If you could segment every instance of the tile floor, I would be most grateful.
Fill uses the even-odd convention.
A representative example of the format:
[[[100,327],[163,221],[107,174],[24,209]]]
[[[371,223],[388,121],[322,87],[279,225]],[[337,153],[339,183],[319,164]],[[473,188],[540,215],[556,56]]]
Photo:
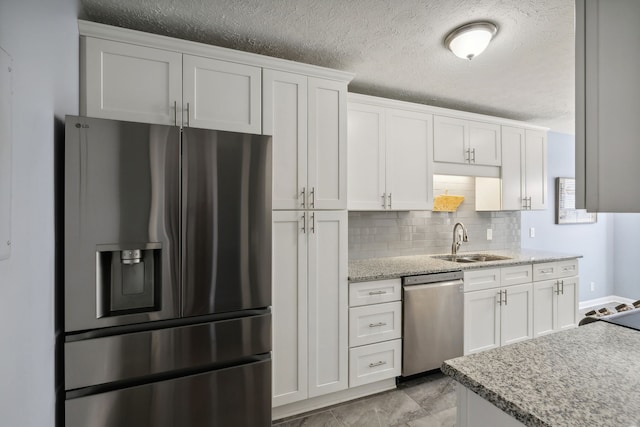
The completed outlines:
[[[273,426],[284,427],[342,427],[351,426],[374,427],[454,427],[456,420],[456,397],[454,383],[452,379],[438,371],[421,377],[415,378],[399,384],[397,389],[381,393],[308,413],[274,421]]]

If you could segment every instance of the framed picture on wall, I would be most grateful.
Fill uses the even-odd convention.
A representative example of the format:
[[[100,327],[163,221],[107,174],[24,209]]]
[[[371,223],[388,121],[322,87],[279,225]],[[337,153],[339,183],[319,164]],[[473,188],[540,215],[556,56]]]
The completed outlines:
[[[593,212],[588,212],[583,209],[575,209],[575,178],[566,178],[556,177],[556,207],[555,224],[584,224],[597,222],[597,213]]]

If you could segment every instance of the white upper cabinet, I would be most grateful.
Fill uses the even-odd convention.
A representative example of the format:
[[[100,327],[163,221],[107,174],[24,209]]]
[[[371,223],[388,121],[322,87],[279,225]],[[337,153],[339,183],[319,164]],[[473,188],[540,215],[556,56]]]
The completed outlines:
[[[347,202],[346,91],[346,83],[303,76],[298,74],[265,69],[263,79],[263,99],[264,133],[273,135],[273,209],[346,209]]]
[[[431,156],[432,142],[432,116],[424,113],[394,109],[388,109],[386,116],[387,125],[386,180],[388,203],[388,208],[398,210],[427,210],[433,208],[433,169]]]
[[[310,189],[309,209],[347,209],[347,84],[343,82],[314,78],[308,78],[308,185]]]
[[[432,116],[417,109],[413,110],[396,107],[399,103],[373,97],[355,96],[349,104],[349,210],[427,210],[433,207],[433,166],[431,156],[433,140]]]
[[[83,70],[82,77],[84,81],[81,99],[81,113],[85,116],[159,124],[181,125],[182,93],[182,54],[174,52],[101,39],[87,37],[83,39],[82,50],[83,59],[82,64]]]
[[[354,210],[382,210],[386,208],[386,113],[385,108],[377,106],[359,103],[349,102],[348,111],[348,208]]]
[[[307,171],[307,77],[302,75],[271,70],[263,70],[263,114],[264,134],[273,135],[273,191],[272,195],[273,209],[304,209],[306,205]]]
[[[640,134],[640,86],[638,78],[640,66],[640,50],[637,45],[640,38],[640,1],[576,0],[576,208],[585,208],[590,211],[609,212],[640,212],[640,186],[634,184],[640,180],[638,135]]]
[[[261,68],[203,57],[188,55],[183,55],[183,98],[185,113],[185,125],[192,127],[259,134],[262,133],[261,118]]]
[[[502,210],[535,210],[546,209],[548,196],[547,189],[547,152],[546,131],[502,126]]]
[[[436,115],[434,119],[434,161],[441,162],[493,166],[498,166],[502,165],[501,150],[501,137],[499,125]]]

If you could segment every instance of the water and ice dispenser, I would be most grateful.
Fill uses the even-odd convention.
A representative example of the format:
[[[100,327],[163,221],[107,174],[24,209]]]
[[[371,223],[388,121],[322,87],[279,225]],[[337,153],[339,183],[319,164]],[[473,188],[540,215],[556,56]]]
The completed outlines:
[[[138,247],[116,248],[106,245],[101,245],[97,252],[97,282],[98,292],[97,317],[116,316],[131,313],[148,312],[158,310],[160,305],[161,261],[161,251],[160,244],[145,244]]]

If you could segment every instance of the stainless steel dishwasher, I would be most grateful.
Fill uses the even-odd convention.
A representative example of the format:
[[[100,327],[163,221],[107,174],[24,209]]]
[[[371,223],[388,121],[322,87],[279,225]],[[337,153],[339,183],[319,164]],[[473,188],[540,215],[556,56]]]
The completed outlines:
[[[449,272],[403,277],[402,281],[403,289],[403,353],[402,376],[408,376],[439,368],[445,360],[463,355],[463,271]]]

